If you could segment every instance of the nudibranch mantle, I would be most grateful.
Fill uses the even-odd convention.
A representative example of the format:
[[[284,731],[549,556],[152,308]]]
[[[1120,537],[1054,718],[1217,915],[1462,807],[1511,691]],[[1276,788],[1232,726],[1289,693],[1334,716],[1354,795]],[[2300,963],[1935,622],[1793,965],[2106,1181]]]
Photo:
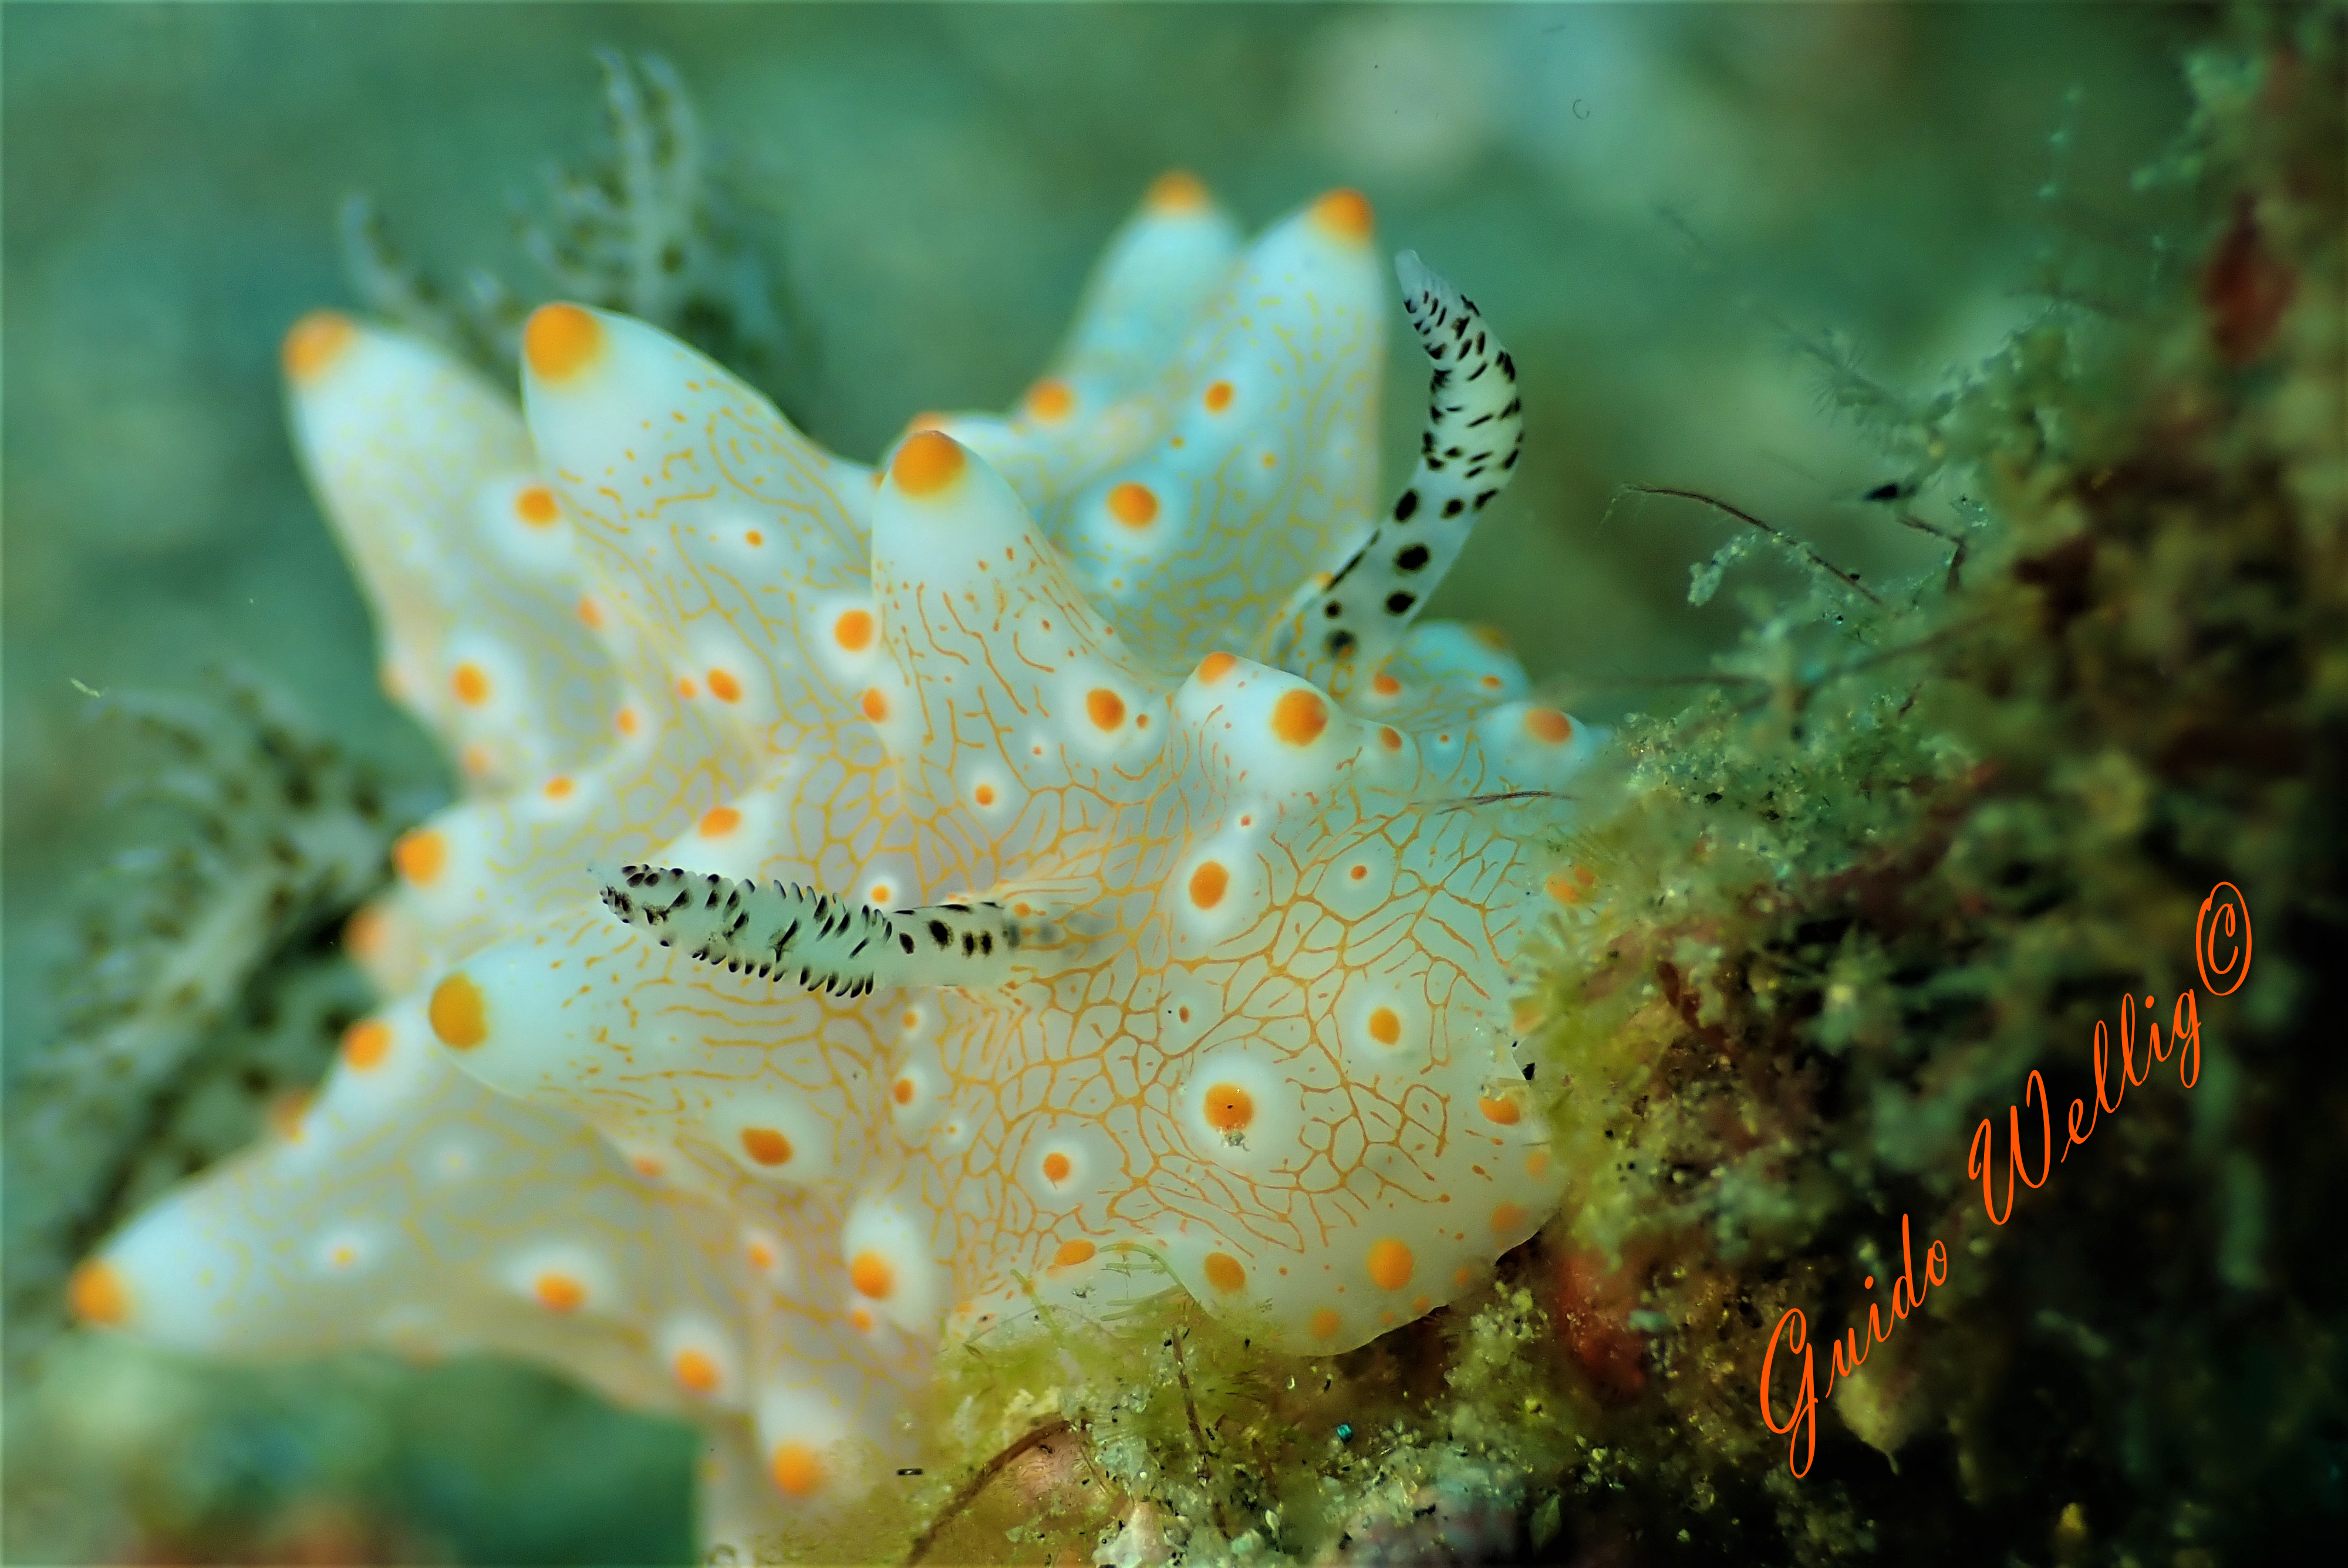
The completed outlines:
[[[1061,360],[1012,415],[920,415],[878,471],[826,454],[720,367],[644,323],[566,304],[542,308],[526,331],[521,413],[433,347],[333,314],[306,318],[286,343],[293,426],[309,474],[377,607],[386,685],[462,762],[469,797],[401,841],[396,888],[354,922],[351,943],[392,1003],[355,1028],[317,1100],[267,1144],[190,1184],[127,1227],[75,1279],[82,1314],[193,1348],[254,1354],[381,1341],[426,1354],[496,1348],[553,1361],[627,1403],[695,1416],[711,1430],[713,1536],[840,1499],[920,1445],[906,1420],[942,1341],[1022,1332],[1044,1307],[1079,1320],[1175,1287],[1292,1353],[1345,1350],[1460,1295],[1556,1210],[1561,1184],[1509,1028],[1511,959],[1544,908],[1540,843],[1598,737],[1526,695],[1523,673],[1491,637],[1416,613],[1518,459],[1514,367],[1474,307],[1406,253],[1397,266],[1435,385],[1419,463],[1393,507],[1372,510],[1383,292],[1366,201],[1334,191],[1246,245],[1194,179],[1169,175],[1111,245]]]

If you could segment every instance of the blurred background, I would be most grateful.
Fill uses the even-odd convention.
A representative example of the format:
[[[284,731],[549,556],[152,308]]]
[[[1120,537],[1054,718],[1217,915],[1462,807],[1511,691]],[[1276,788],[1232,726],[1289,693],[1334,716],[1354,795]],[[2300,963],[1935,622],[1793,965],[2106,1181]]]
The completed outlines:
[[[2182,124],[2178,56],[2210,24],[2203,10],[2147,5],[914,6],[9,5],[0,15],[5,67],[5,1025],[11,1068],[54,1038],[74,978],[56,896],[118,840],[87,715],[99,692],[191,689],[212,661],[246,665],[383,778],[429,792],[443,763],[377,692],[366,613],[304,488],[282,430],[276,343],[304,309],[355,302],[338,251],[338,204],[368,192],[415,259],[448,274],[489,265],[529,301],[537,275],[515,246],[508,203],[600,137],[595,48],[664,56],[683,77],[754,239],[794,305],[767,388],[819,440],[869,461],[916,408],[1006,405],[1049,354],[1101,243],[1159,172],[1191,169],[1251,228],[1342,182],[1373,199],[1385,248],[1415,247],[1474,296],[1510,343],[1524,380],[1529,454],[1435,608],[1502,626],[1545,689],[1592,719],[1655,702],[1737,630],[1734,596],[1692,608],[1688,569],[1724,539],[1724,522],[1697,505],[1615,497],[1631,482],[1704,490],[1804,535],[1870,579],[1938,559],[1861,498],[1898,470],[1824,404],[1821,344],[1896,387],[1930,389],[2040,309],[2064,254],[2096,246],[2142,165]],[[249,1371],[189,1367],[115,1346],[67,1341],[7,1389],[7,1561],[649,1563],[689,1558],[690,1434],[613,1413],[519,1368],[374,1361]],[[1398,479],[1413,448],[1425,368],[1405,337],[1390,356],[1385,472]]]

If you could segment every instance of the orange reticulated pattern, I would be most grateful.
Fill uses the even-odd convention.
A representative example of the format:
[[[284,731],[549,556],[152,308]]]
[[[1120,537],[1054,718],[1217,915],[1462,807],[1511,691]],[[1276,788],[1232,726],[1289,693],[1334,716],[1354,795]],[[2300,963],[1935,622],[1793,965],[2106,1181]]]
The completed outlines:
[[[1161,187],[1111,245],[1042,408],[928,418],[878,472],[822,451],[723,368],[640,322],[567,306],[525,358],[521,412],[427,343],[362,323],[290,361],[296,446],[375,605],[389,682],[452,750],[486,748],[469,795],[407,839],[369,962],[388,999],[356,1029],[295,1138],[279,1138],[180,1190],[107,1244],[79,1290],[85,1317],[198,1351],[499,1348],[553,1363],[621,1401],[697,1419],[711,1434],[716,1540],[838,1505],[917,1450],[895,1415],[922,1389],[942,1335],[1020,1331],[1040,1302],[1080,1317],[1176,1288],[1303,1353],[1345,1349],[1428,1310],[1547,1218],[1562,1178],[1511,1050],[1509,965],[1532,922],[1557,917],[1534,840],[1595,734],[1523,701],[1523,671],[1488,641],[1445,622],[1416,627],[1355,706],[1259,659],[1282,605],[1340,562],[1372,515],[1383,298],[1359,198],[1334,196],[1242,246],[1191,180]],[[1031,929],[1005,982],[834,997],[694,961],[604,909],[596,869],[631,861],[803,885],[902,909],[968,897],[1001,903]]]

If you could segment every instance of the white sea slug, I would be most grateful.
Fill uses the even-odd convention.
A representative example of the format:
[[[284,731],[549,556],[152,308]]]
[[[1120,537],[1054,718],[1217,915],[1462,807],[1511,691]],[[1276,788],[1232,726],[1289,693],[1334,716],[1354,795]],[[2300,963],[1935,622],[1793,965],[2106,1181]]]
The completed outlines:
[[[1018,1333],[1041,1304],[1079,1317],[1175,1287],[1293,1353],[1345,1350],[1459,1295],[1556,1208],[1560,1185],[1509,1030],[1511,958],[1543,905],[1537,844],[1594,739],[1560,712],[1525,701],[1522,671],[1485,637],[1416,614],[1519,456],[1514,367],[1472,305],[1406,254],[1406,308],[1436,371],[1423,455],[1395,505],[1372,509],[1383,293],[1365,201],[1334,191],[1245,248],[1195,179],[1169,175],[1110,247],[1060,363],[1012,416],[922,416],[878,473],[822,452],[720,367],[634,320],[553,304],[528,325],[521,410],[423,342],[321,314],[288,337],[293,425],[315,485],[378,607],[386,683],[462,759],[471,796],[401,843],[399,887],[355,924],[354,941],[392,1002],[362,1024],[298,1127],[180,1190],[118,1235],[74,1282],[83,1315],[185,1348],[261,1354],[379,1341],[427,1352],[489,1347],[551,1360],[623,1401],[700,1419],[713,1445],[705,1533],[725,1540],[850,1496],[920,1448],[914,1409],[942,1337]]]

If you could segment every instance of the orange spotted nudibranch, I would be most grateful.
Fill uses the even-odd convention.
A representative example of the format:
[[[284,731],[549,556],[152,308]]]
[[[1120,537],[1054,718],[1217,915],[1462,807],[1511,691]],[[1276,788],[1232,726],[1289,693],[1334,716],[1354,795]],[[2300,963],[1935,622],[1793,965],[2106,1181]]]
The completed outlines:
[[[549,1360],[626,1402],[690,1417],[710,1433],[714,1539],[838,1505],[917,1447],[901,1420],[945,1340],[1024,1332],[1045,1306],[1075,1321],[1173,1290],[1292,1353],[1346,1350],[1458,1296],[1555,1211],[1562,1180],[1510,1029],[1511,964],[1553,900],[1539,845],[1599,737],[1527,695],[1524,672],[1491,637],[1420,612],[1519,459],[1522,415],[1509,355],[1476,306],[1408,252],[1395,266],[1434,388],[1416,466],[1390,500],[1376,491],[1375,401],[1386,309],[1369,203],[1333,191],[1246,244],[1196,179],[1163,179],[1108,248],[1061,354],[1009,414],[922,414],[873,470],[821,450],[722,367],[639,321],[569,303],[541,308],[524,330],[520,407],[426,341],[330,313],[297,324],[283,354],[296,446],[375,607],[386,689],[467,763],[467,797],[401,841],[395,889],[354,924],[353,950],[384,994],[294,1127],[163,1198],[85,1264],[74,1297],[87,1319],[201,1351],[285,1354],[368,1342],[426,1355],[478,1347]]]

